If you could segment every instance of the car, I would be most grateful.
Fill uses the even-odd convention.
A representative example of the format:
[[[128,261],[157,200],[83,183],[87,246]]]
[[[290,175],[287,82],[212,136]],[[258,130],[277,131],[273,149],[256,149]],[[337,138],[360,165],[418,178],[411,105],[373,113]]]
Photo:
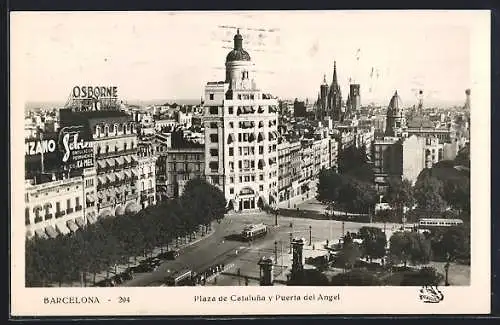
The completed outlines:
[[[130,272],[129,272],[126,271],[121,274],[120,275],[123,281],[128,281],[133,279],[133,274]]]
[[[171,251],[164,252],[158,255],[157,257],[162,259],[169,260],[175,260],[180,254],[178,250],[169,250]]]
[[[142,263],[138,265],[131,268],[131,271],[134,273],[145,273],[153,271],[153,269],[155,268],[148,264],[144,264]]]

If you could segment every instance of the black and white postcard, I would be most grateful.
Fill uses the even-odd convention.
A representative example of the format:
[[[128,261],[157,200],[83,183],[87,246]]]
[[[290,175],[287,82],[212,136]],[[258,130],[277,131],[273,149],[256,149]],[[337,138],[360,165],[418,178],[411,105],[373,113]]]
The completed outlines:
[[[14,12],[10,13],[11,121],[11,300],[13,316],[344,314],[480,314],[490,311],[490,11],[326,11],[180,12]]]

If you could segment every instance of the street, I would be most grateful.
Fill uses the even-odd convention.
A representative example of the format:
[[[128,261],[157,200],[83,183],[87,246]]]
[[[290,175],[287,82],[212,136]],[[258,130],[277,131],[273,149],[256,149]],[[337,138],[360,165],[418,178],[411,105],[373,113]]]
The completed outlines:
[[[211,266],[218,264],[225,264],[226,268],[217,278],[216,283],[209,281],[208,285],[245,285],[245,276],[249,281],[249,285],[258,285],[259,269],[257,263],[261,256],[274,257],[274,249],[276,240],[278,251],[278,266],[279,264],[281,251],[284,255],[289,253],[290,234],[292,230],[294,238],[303,238],[309,243],[309,227],[311,225],[312,243],[327,240],[337,240],[342,234],[342,222],[338,221],[298,218],[278,217],[279,227],[274,226],[275,217],[264,213],[253,213],[248,215],[242,214],[234,214],[226,217],[220,224],[216,224],[214,234],[192,245],[182,249],[176,261],[164,261],[157,270],[151,273],[136,274],[134,279],[123,284],[128,287],[155,286],[159,285],[166,275],[170,272],[188,268],[197,273],[202,272]],[[242,242],[233,238],[241,232],[245,224],[261,222],[269,225],[269,233],[263,238],[258,239],[251,243]],[[383,228],[383,224],[372,224],[349,222],[344,222],[344,232],[355,232],[364,226],[374,226]],[[240,269],[240,277],[237,276],[237,269]],[[393,225],[387,225],[388,230]]]

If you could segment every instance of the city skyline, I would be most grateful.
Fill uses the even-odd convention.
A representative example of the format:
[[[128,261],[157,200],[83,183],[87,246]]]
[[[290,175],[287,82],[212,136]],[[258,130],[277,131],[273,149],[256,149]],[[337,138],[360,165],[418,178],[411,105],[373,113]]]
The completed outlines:
[[[376,15],[360,12],[325,12],[293,12],[277,20],[277,12],[241,13],[72,13],[26,13],[12,15],[13,31],[19,30],[23,33],[13,40],[11,58],[23,72],[14,77],[23,82],[27,101],[65,101],[74,85],[112,84],[118,86],[120,99],[127,100],[195,99],[201,97],[204,83],[223,79],[224,62],[220,59],[226,54],[236,27],[242,28],[244,48],[248,50],[256,67],[255,78],[259,88],[281,98],[316,98],[318,87],[326,74],[326,82],[331,83],[334,61],[336,61],[343,99],[347,98],[349,79],[361,84],[361,98],[364,105],[373,102],[386,106],[395,89],[400,94],[405,105],[410,105],[417,100],[413,89],[423,89],[426,102],[455,101],[459,103],[465,98],[464,90],[473,84],[471,78],[469,29],[473,22],[468,13],[452,12],[447,13],[397,12],[381,12]],[[92,14],[92,25],[87,23]],[[38,24],[29,24],[34,18]],[[141,87],[144,81],[149,87]]]

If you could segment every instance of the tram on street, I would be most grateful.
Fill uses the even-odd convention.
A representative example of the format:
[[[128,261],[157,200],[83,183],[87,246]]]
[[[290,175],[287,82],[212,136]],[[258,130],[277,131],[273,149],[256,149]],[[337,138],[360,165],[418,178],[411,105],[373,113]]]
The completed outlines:
[[[165,278],[165,284],[168,286],[189,286],[193,285],[192,280],[193,274],[192,270],[188,269],[185,269],[170,275]]]
[[[419,221],[418,226],[423,228],[424,227],[454,227],[459,226],[463,224],[463,220],[459,219],[455,219],[433,218],[420,218]]]
[[[262,224],[250,225],[244,228],[241,234],[242,239],[246,241],[248,241],[252,240],[256,238],[262,237],[266,235],[268,231],[267,225],[260,223]]]

